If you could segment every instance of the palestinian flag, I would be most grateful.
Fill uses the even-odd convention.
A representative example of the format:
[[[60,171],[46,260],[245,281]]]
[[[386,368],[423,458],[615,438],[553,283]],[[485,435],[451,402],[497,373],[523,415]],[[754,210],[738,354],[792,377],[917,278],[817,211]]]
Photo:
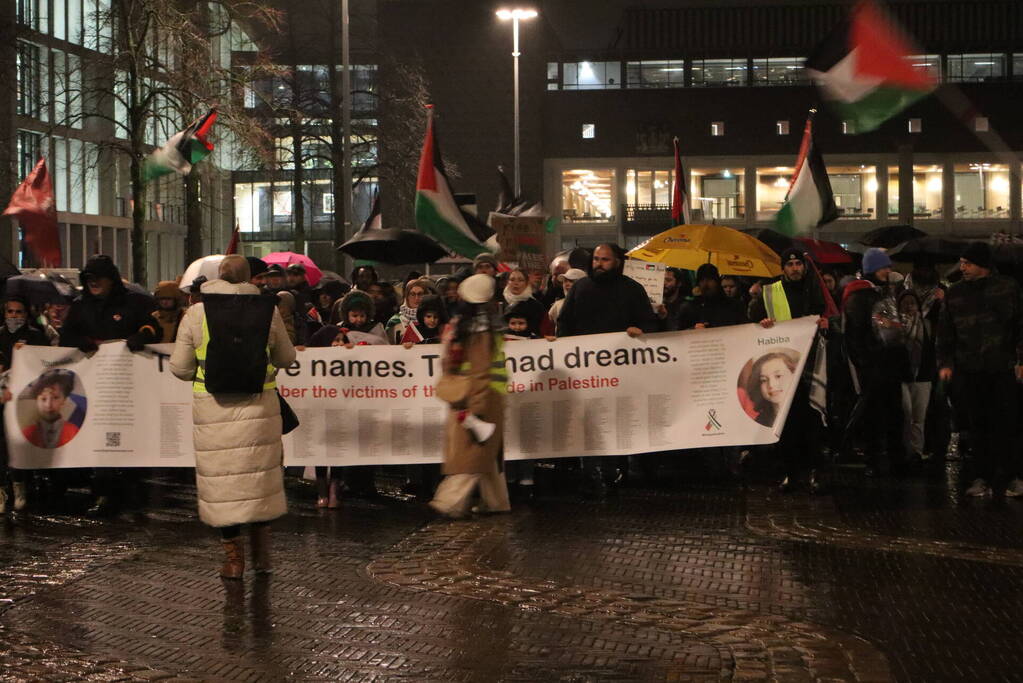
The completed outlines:
[[[914,67],[908,57],[921,53],[872,0],[862,0],[854,8],[851,15],[839,25],[805,62],[807,72],[842,119],[853,123],[855,133],[874,131],[883,123],[932,91],[937,86],[929,74]]]
[[[793,177],[783,205],[776,217],[776,230],[788,236],[808,233],[814,228],[837,219],[838,213],[824,163],[819,150],[814,142],[812,128],[813,119],[812,114],[807,121]]]
[[[211,129],[218,116],[215,108],[183,131],[176,133],[161,147],[148,156],[144,161],[143,176],[147,182],[155,178],[175,172],[181,175],[187,175],[194,164],[202,160],[215,148],[207,139]]]
[[[418,229],[452,251],[467,258],[473,258],[482,253],[497,253],[498,247],[494,231],[470,214],[459,208],[445,172],[434,128],[432,105],[428,105],[428,126],[421,154],[417,181],[415,207],[415,218]]]

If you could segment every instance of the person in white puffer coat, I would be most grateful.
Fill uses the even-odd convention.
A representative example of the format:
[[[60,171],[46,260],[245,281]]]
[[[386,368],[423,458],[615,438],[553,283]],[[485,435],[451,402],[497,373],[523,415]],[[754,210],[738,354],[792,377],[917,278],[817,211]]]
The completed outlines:
[[[199,515],[204,523],[220,529],[226,557],[221,573],[223,578],[240,579],[244,572],[244,557],[240,534],[242,524],[250,524],[253,568],[258,572],[269,572],[269,522],[285,514],[287,509],[283,483],[282,419],[275,381],[277,369],[290,365],[297,355],[278,311],[273,308],[267,344],[269,354],[261,366],[265,373],[260,393],[207,393],[204,381],[212,378],[212,373],[207,377],[199,358],[206,358],[210,328],[223,329],[206,323],[206,345],[204,339],[205,306],[200,302],[189,308],[180,324],[170,364],[171,372],[180,379],[193,382],[193,434],[196,457],[196,475]],[[249,283],[249,265],[243,256],[231,255],[220,263],[220,279],[202,284],[202,295],[260,295],[259,288]]]

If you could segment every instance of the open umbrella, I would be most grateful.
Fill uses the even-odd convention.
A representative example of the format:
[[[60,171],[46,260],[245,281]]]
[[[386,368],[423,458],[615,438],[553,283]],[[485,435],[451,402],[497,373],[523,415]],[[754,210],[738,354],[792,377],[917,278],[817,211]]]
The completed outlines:
[[[769,228],[753,228],[741,230],[744,233],[750,235],[765,244],[780,255],[785,250],[794,246],[793,238]]]
[[[721,274],[758,277],[774,277],[781,273],[779,256],[767,245],[748,234],[720,225],[680,225],[654,236],[628,253],[630,257],[650,262],[660,262],[672,267],[695,270],[704,263],[715,264]]]
[[[290,265],[297,263],[305,267],[306,280],[310,286],[314,286],[318,283],[322,276],[322,271],[310,258],[304,255],[291,252],[275,252],[260,258],[268,265],[279,265],[285,268]]]
[[[928,261],[934,263],[949,263],[957,261],[967,243],[963,241],[934,236],[927,236],[908,241],[890,250],[888,254],[893,260],[903,262],[911,262]]]
[[[796,246],[805,249],[816,263],[824,265],[845,264],[852,263],[853,260],[850,254],[839,244],[832,242],[822,241],[804,237],[798,237],[794,239]]]
[[[41,305],[53,303],[66,303],[66,299],[61,295],[56,285],[43,273],[28,275],[17,275],[7,279],[5,289],[5,295],[9,297],[20,297],[35,305]]]
[[[192,262],[186,269],[181,279],[181,285],[180,289],[186,293],[190,292],[192,283],[197,277],[204,276],[208,280],[218,279],[219,275],[219,264],[226,256],[219,254],[202,257]]]
[[[362,229],[338,249],[354,258],[396,265],[423,263],[430,263],[449,255],[447,250],[429,236],[416,230],[392,228],[380,228],[376,229]]]
[[[858,241],[862,244],[871,247],[890,249],[910,240],[926,237],[927,233],[910,225],[893,225],[878,228],[870,231],[862,236]]]
[[[20,274],[20,270],[13,264],[5,258],[0,257],[0,280],[9,278]]]

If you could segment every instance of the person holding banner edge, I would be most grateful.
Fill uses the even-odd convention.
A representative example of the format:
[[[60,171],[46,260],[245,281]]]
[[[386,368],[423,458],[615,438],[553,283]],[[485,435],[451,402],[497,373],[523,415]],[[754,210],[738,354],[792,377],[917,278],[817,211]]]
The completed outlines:
[[[826,304],[822,289],[814,277],[807,277],[807,256],[798,248],[788,248],[780,255],[783,271],[781,278],[764,286],[760,297],[754,298],[749,305],[749,319],[758,322],[765,329],[773,327],[774,323],[812,315],[821,316],[818,325],[821,330],[827,330]],[[818,493],[823,489],[814,466],[817,454],[820,420],[811,407],[810,396],[810,378],[814,365],[811,358],[805,365],[803,376],[799,380],[795,395],[777,447],[782,455],[783,476],[778,488],[783,492],[790,492],[804,477],[811,493]]]
[[[245,567],[240,525],[249,524],[253,567],[256,572],[270,572],[269,522],[287,513],[282,470],[283,459],[281,401],[276,390],[276,371],[291,364],[297,356],[272,295],[263,295],[250,281],[249,265],[243,256],[229,254],[219,265],[220,278],[202,285],[203,302],[190,308],[181,324],[170,362],[172,374],[193,384],[193,429],[199,516],[204,523],[219,528],[226,557],[219,575],[226,579],[241,579]]]

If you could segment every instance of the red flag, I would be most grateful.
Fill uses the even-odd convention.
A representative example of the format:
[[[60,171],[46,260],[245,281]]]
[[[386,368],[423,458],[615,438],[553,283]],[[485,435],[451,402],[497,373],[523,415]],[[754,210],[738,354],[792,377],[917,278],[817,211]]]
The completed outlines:
[[[236,224],[231,236],[229,243],[225,251],[225,255],[229,255],[237,253],[240,236],[240,225],[236,219]]]
[[[672,198],[671,211],[673,220],[675,225],[682,224],[691,224],[691,220],[689,200],[685,187],[685,182],[686,178],[682,164],[679,147],[679,142],[676,136],[673,141],[675,160],[673,193]]]
[[[41,158],[35,167],[15,191],[8,206],[2,214],[14,217],[22,228],[24,241],[39,264],[44,267],[59,267],[61,263],[61,250],[53,186],[46,166],[45,159]]]

